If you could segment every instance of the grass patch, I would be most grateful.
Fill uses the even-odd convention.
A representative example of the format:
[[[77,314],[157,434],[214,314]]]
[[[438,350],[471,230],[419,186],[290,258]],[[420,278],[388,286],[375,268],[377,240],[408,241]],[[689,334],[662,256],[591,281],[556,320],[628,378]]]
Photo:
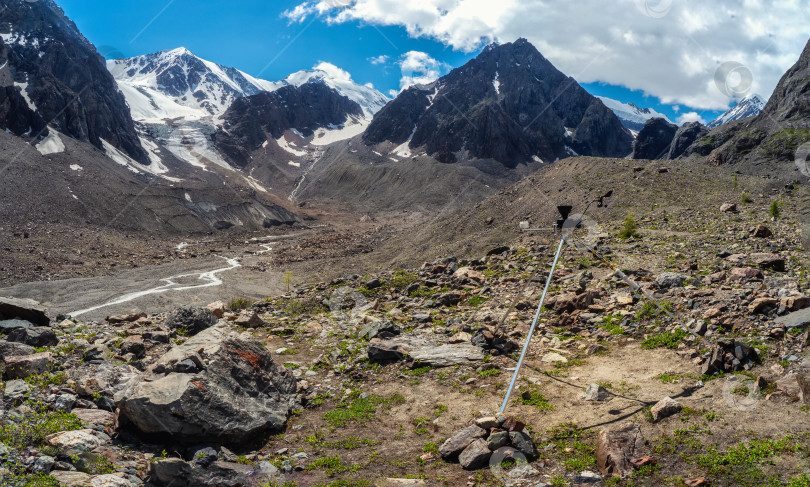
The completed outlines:
[[[478,371],[477,374],[481,379],[489,377],[497,376],[501,374],[501,370],[499,369],[490,369],[488,370]]]
[[[373,395],[364,398],[358,397],[346,403],[339,405],[335,410],[325,413],[323,417],[332,427],[337,428],[342,427],[349,423],[365,422],[371,420],[376,413],[378,406],[389,406],[395,404],[400,404],[405,401],[404,397],[400,395],[395,395],[389,398],[381,398]]]
[[[335,475],[347,472],[355,472],[361,468],[363,468],[359,465],[344,465],[339,456],[332,456],[330,457],[321,457],[310,464],[305,468],[308,470],[323,470],[326,474],[326,475],[331,477]]]
[[[528,390],[523,392],[518,400],[521,404],[533,406],[540,411],[549,411],[554,410],[554,406],[537,390]]]
[[[681,329],[677,329],[673,332],[667,332],[654,335],[649,337],[642,342],[641,347],[643,349],[665,348],[670,349],[676,349],[681,343],[687,332]]]

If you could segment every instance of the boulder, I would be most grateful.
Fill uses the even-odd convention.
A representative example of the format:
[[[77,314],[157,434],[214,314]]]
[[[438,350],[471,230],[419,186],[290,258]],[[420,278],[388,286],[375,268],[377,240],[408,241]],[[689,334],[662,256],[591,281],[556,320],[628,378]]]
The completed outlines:
[[[786,329],[801,328],[810,325],[810,307],[791,313],[778,318],[774,321],[778,325],[783,325]]]
[[[22,401],[30,393],[30,388],[26,382],[18,379],[19,380],[12,380],[5,382],[5,386],[3,395],[3,399],[11,403],[16,403]]]
[[[5,360],[6,367],[4,373],[5,379],[21,379],[34,374],[41,374],[50,370],[54,362],[54,355],[50,352],[43,352],[34,354],[19,356],[6,357]]]
[[[291,409],[296,406],[296,380],[286,368],[273,362],[270,352],[258,341],[241,339],[221,325],[201,332],[165,354],[148,370],[115,395],[115,400],[120,412],[139,432],[149,435],[170,436],[174,442],[189,444],[216,439],[218,443],[229,445],[242,445],[246,442],[283,428]],[[173,371],[178,363],[195,359],[200,362],[196,373],[180,373]]]
[[[53,329],[49,327],[31,327],[29,328],[20,328],[16,329],[10,333],[7,338],[9,342],[14,342],[23,343],[30,346],[37,347],[53,346],[57,345],[59,341]]]
[[[509,435],[512,445],[525,455],[529,460],[533,459],[538,455],[533,441],[529,435],[522,431],[511,431]]]
[[[682,405],[670,397],[666,397],[653,406],[650,411],[654,422],[656,422],[667,417],[674,415],[682,410]]]
[[[480,438],[477,438],[470,443],[459,455],[459,464],[466,470],[475,470],[488,465],[490,457],[492,453],[488,447],[486,441]]]
[[[402,336],[391,339],[383,340],[374,337],[369,344],[368,353],[370,361],[378,363],[386,363],[399,361],[408,358],[418,365],[428,365],[438,367],[444,367],[458,365],[468,365],[483,360],[484,354],[481,349],[469,343],[445,344],[438,344],[431,340],[416,336]]]
[[[377,338],[385,339],[400,335],[403,331],[402,327],[391,321],[377,321],[366,324],[360,332],[360,336],[368,339]]]
[[[130,336],[125,339],[121,344],[120,349],[122,355],[125,354],[132,353],[135,357],[139,359],[144,357],[146,353],[146,348],[142,338],[139,336]]]
[[[164,487],[245,487],[255,485],[279,485],[283,484],[283,479],[275,468],[267,462],[262,462],[255,467],[238,463],[216,461],[205,467],[175,458],[171,458],[152,463],[150,467],[152,480],[158,485]]]
[[[759,279],[763,279],[763,275],[761,271],[757,269],[749,268],[733,268],[730,273],[730,279],[744,280]]]
[[[14,342],[0,341],[0,361],[7,357],[25,355],[30,355],[35,353],[34,347],[21,343]]]
[[[453,292],[448,292],[438,297],[435,302],[437,306],[454,306],[460,303],[462,298],[461,294]]]
[[[71,413],[78,417],[83,422],[87,424],[104,426],[113,425],[115,421],[115,415],[111,412],[100,409],[73,409]]]
[[[781,379],[777,380],[776,383],[777,390],[782,391],[791,398],[804,404],[810,404],[810,382],[804,375],[795,372],[791,372]]]
[[[59,484],[68,487],[85,487],[93,484],[90,484],[91,480],[91,476],[85,473],[76,471],[57,471],[59,470],[50,472],[50,476],[54,478]]]
[[[0,321],[0,333],[6,334],[10,333],[15,330],[21,328],[30,328],[34,326],[33,324],[28,321],[24,320],[13,319],[11,320],[4,320]]]
[[[96,436],[94,430],[87,429],[78,430],[56,433],[46,436],[45,441],[48,445],[52,446],[64,452],[69,450],[74,451],[84,451],[88,452],[94,450],[105,443]]]
[[[768,238],[773,235],[772,231],[764,225],[758,225],[754,228],[753,235],[756,238]]]
[[[368,348],[368,357],[371,362],[378,363],[385,363],[396,362],[404,359],[407,355],[407,353],[401,345],[390,340],[383,340],[375,338],[370,341]]]
[[[452,276],[457,279],[466,278],[470,280],[474,281],[480,284],[486,281],[486,278],[484,274],[469,267],[462,267],[457,270]]]
[[[597,466],[604,475],[610,475],[618,477],[623,477],[632,473],[633,469],[632,459],[640,456],[644,445],[644,440],[639,426],[631,423],[626,423],[617,429],[610,431],[601,430],[598,436],[596,450]]]
[[[227,308],[227,306],[224,302],[220,301],[216,301],[206,306],[205,308],[212,312],[216,318],[222,318]]]
[[[183,306],[174,311],[167,316],[164,325],[173,330],[180,330],[189,335],[195,335],[213,326],[217,323],[217,318],[210,310],[203,308],[191,306]]]
[[[255,328],[263,326],[265,324],[263,320],[259,317],[258,313],[252,310],[243,310],[234,321],[235,325],[244,327],[249,328]]]
[[[444,442],[439,448],[439,452],[444,459],[452,458],[459,454],[469,446],[474,441],[483,438],[487,435],[485,430],[476,425],[472,425],[455,434]],[[483,446],[486,447],[486,442]]]
[[[35,325],[42,326],[48,326],[51,320],[47,317],[46,310],[38,302],[28,299],[21,299],[6,297],[0,297],[0,320],[9,320],[18,319],[28,321]]]
[[[657,289],[670,289],[683,287],[688,278],[686,275],[672,272],[666,272],[658,275],[653,283]]]
[[[779,302],[776,299],[768,297],[755,298],[748,306],[748,309],[751,314],[765,313],[777,307]]]
[[[770,253],[752,253],[749,257],[753,263],[762,268],[780,272],[784,272],[786,269],[786,262],[785,258],[779,255]]]
[[[726,202],[728,203],[723,203],[720,207],[720,211],[723,212],[737,212],[737,205],[734,203],[730,203]]]
[[[498,431],[491,433],[487,440],[487,445],[490,450],[493,451],[510,444],[510,437],[508,431]]]
[[[484,353],[480,348],[468,343],[454,344],[441,345],[436,347],[428,346],[422,346],[410,350],[409,354],[416,364],[421,365],[429,365],[435,367],[446,367],[458,365],[468,365],[473,363],[482,361],[484,358]]]

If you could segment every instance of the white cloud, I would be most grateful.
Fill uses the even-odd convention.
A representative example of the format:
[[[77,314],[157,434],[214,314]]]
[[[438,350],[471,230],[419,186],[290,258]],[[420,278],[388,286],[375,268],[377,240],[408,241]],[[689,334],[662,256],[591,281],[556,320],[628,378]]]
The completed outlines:
[[[352,81],[351,74],[348,72],[330,63],[321,61],[312,68],[315,70],[320,70],[326,72],[331,78],[348,82]]]
[[[692,112],[683,113],[683,114],[677,117],[676,122],[678,125],[682,125],[688,122],[693,122],[697,121],[705,125],[706,123],[703,117],[696,112],[692,111]]]
[[[402,56],[398,63],[402,73],[402,77],[400,81],[400,89],[403,90],[415,84],[427,84],[433,82],[451,69],[449,65],[433,58],[429,54],[419,51],[409,51]]]
[[[382,55],[374,57],[368,58],[368,61],[372,64],[377,65],[381,64],[385,64],[389,58],[389,56],[387,55]]]
[[[280,15],[284,18],[286,18],[292,23],[300,23],[304,21],[307,17],[316,12],[309,3],[303,3],[290,10],[285,11]]]
[[[320,14],[330,23],[359,21],[377,25],[396,25],[404,27],[411,36],[433,38],[457,50],[473,52],[489,41],[509,42],[524,36],[563,72],[584,83],[597,81],[624,86],[658,97],[666,104],[678,103],[700,109],[726,109],[731,100],[715,86],[714,73],[720,65],[729,61],[741,62],[754,74],[750,91],[769,95],[782,75],[797,59],[808,38],[807,29],[810,18],[809,0],[739,0],[732,2],[712,2],[657,0],[581,0],[574,2],[551,2],[547,0],[424,0],[408,2],[393,0],[328,0],[301,4],[289,12],[289,18]]]

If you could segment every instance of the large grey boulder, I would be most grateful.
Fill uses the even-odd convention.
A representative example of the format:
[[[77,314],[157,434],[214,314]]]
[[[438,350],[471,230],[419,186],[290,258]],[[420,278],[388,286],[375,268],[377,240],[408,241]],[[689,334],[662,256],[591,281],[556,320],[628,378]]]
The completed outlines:
[[[34,326],[33,324],[26,320],[12,319],[10,320],[0,320],[0,333],[7,334],[12,332],[17,329],[22,328],[30,328]]]
[[[29,355],[36,353],[34,347],[21,343],[4,341],[0,341],[0,362],[6,357]]]
[[[218,321],[213,312],[205,308],[190,306],[184,306],[177,309],[168,315],[164,324],[172,330],[178,330],[189,335],[195,335],[215,325]]]
[[[56,346],[59,342],[53,329],[49,327],[32,327],[30,328],[19,328],[9,333],[7,340],[10,342],[14,342],[23,343],[30,346],[37,347]]]
[[[258,340],[242,340],[222,325],[201,332],[168,352],[143,374],[115,395],[115,401],[125,419],[132,423],[137,430],[147,435],[170,436],[173,441],[185,444],[208,443],[239,445],[283,428],[290,412],[297,404],[295,378],[286,368],[274,362],[269,351]],[[179,367],[189,361],[193,362],[195,367]]]
[[[16,319],[29,321],[35,325],[42,326],[48,326],[50,322],[45,310],[38,302],[28,299],[21,299],[6,297],[0,297],[0,320],[12,320]]]
[[[804,308],[806,309],[799,310],[776,319],[774,323],[784,325],[787,329],[802,328],[810,325],[810,308]]]
[[[469,365],[483,360],[485,354],[480,348],[469,343],[451,344],[440,344],[431,339],[418,336],[401,336],[390,339],[382,340],[375,338],[369,343],[368,354],[370,361],[378,363],[394,362],[408,358],[413,360],[415,364],[442,367],[458,365]]]
[[[163,487],[250,487],[264,485],[281,485],[285,482],[283,476],[268,462],[261,462],[255,467],[238,463],[215,461],[205,467],[176,458],[171,458],[150,464],[152,482]]]
[[[657,289],[667,289],[683,287],[688,278],[686,275],[672,272],[665,272],[658,275],[653,283]]]

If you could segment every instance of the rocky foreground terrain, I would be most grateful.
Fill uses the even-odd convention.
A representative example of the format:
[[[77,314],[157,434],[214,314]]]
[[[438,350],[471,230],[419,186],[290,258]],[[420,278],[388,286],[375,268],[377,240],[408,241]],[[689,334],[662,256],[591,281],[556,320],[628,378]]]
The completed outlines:
[[[597,243],[595,252],[570,244],[563,253],[520,376],[503,417],[497,414],[538,303],[557,239],[549,234],[527,234],[475,257],[450,255],[420,266],[296,286],[285,294],[254,302],[244,299],[153,315],[148,310],[91,323],[47,314],[34,303],[0,299],[3,408],[0,433],[3,485],[225,486],[504,485],[630,485],[808,486],[810,390],[807,352],[810,297],[798,221],[799,196],[781,193],[774,211],[770,196],[756,195],[701,210],[712,214],[712,225],[689,224],[652,212],[634,222],[603,223],[598,234],[576,232],[572,244],[585,237]]]

